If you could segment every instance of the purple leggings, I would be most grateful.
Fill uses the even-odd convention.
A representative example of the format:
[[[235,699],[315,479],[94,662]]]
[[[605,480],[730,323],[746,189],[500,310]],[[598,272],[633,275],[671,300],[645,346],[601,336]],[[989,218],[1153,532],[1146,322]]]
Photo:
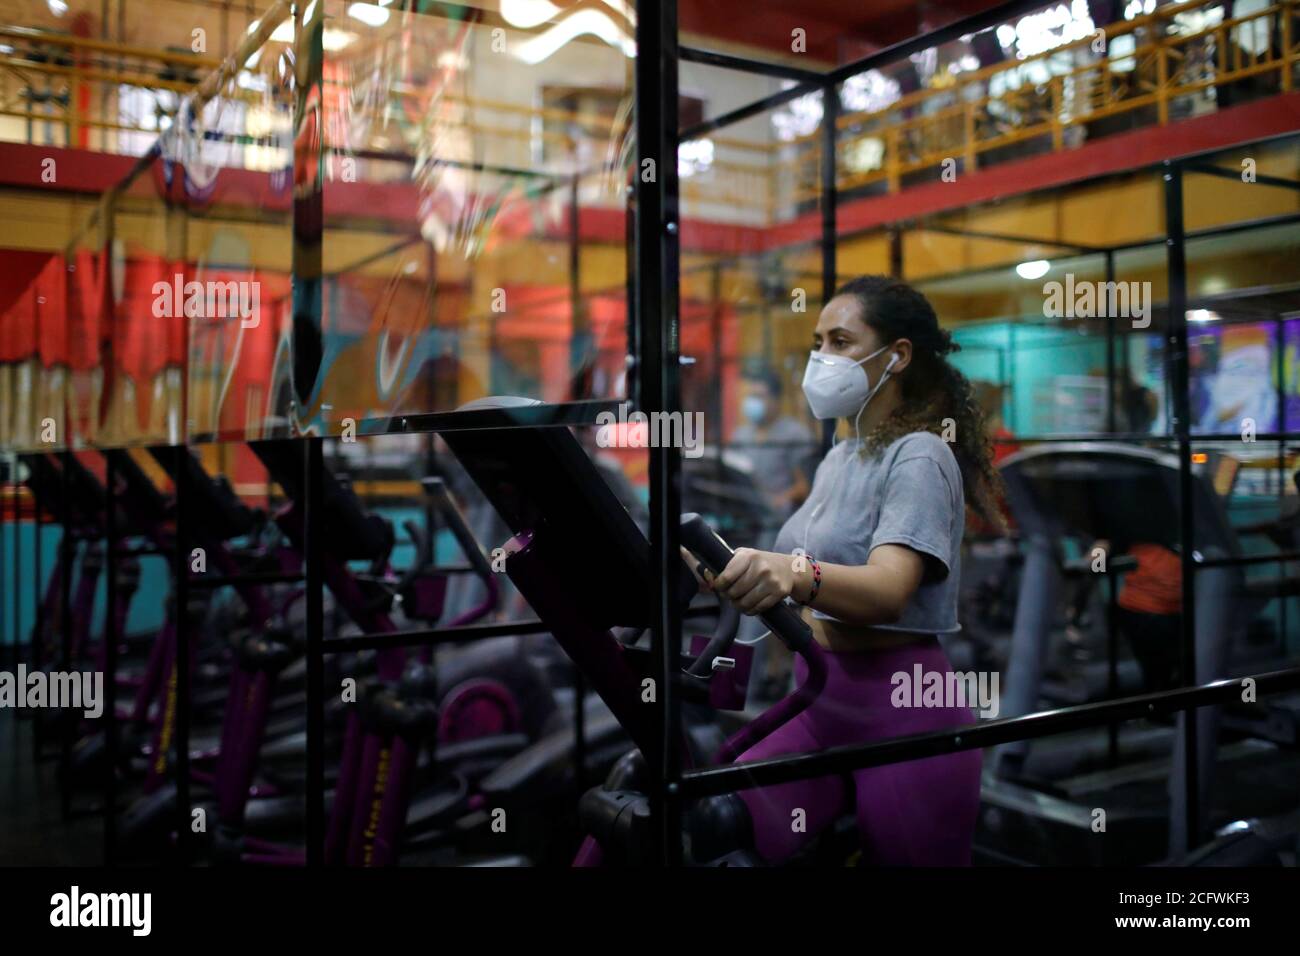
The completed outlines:
[[[854,806],[866,866],[969,866],[980,793],[981,751],[975,750],[859,770],[843,777],[824,777],[739,792],[753,819],[757,853],[767,862],[780,863]],[[739,763],[950,728],[975,722],[969,707],[896,707],[891,704],[892,676],[901,671],[911,676],[918,662],[925,672],[949,673],[951,666],[936,638],[885,650],[824,654],[829,669],[825,689],[808,709],[742,754]],[[796,678],[802,683],[807,673],[801,658],[796,658]],[[799,808],[804,811],[802,833],[797,825]]]

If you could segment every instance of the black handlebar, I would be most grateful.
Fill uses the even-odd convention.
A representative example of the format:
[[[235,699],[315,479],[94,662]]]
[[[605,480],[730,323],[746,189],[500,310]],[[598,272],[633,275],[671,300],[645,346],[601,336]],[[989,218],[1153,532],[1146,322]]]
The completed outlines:
[[[705,567],[715,574],[720,573],[729,561],[734,552],[717,534],[699,514],[687,513],[681,516],[681,541],[686,548],[701,559]],[[802,653],[812,641],[811,631],[792,604],[782,602],[760,615],[760,618],[781,641],[794,652]]]
[[[436,476],[423,479],[422,484],[438,515],[452,533],[460,549],[478,576],[487,583],[496,579],[490,563],[479,542],[473,533],[442,478]]]
[[[426,551],[429,536],[419,523],[410,519],[404,520],[402,526],[416,550],[416,559],[411,565],[399,578],[397,589],[399,593],[414,582],[424,569],[420,558]]]
[[[703,678],[710,676],[714,660],[729,653],[738,633],[741,615],[734,605],[729,602],[722,602],[719,618],[715,631],[705,648],[687,670],[688,674]]]
[[[807,674],[803,683],[792,693],[762,713],[727,740],[715,756],[715,763],[727,763],[733,761],[755,744],[808,708],[824,688],[827,676],[827,666],[820,645],[813,640],[811,631],[790,603],[781,603],[759,617],[784,644],[802,657],[807,666]],[[685,547],[702,559],[706,567],[715,574],[724,568],[734,552],[698,514],[688,513],[681,516],[681,540]]]

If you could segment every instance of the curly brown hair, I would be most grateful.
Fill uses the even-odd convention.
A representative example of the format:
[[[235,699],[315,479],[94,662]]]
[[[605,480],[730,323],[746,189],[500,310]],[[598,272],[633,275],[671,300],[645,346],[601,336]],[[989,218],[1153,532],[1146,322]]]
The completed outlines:
[[[914,432],[931,432],[952,440],[951,446],[961,472],[967,502],[979,516],[999,527],[1006,526],[999,505],[1004,485],[993,463],[993,449],[986,430],[985,416],[969,380],[945,358],[961,348],[940,325],[935,311],[926,297],[905,282],[885,276],[867,274],[841,285],[833,297],[849,296],[859,301],[862,321],[876,332],[883,345],[905,337],[913,345],[912,363],[899,375],[902,400],[899,408],[863,437],[863,454],[878,454],[896,439]]]

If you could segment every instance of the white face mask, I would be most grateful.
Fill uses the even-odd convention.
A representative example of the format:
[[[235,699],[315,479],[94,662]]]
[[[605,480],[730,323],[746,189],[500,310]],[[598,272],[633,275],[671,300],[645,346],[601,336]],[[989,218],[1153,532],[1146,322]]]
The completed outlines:
[[[872,387],[863,364],[888,350],[889,346],[885,346],[860,361],[816,351],[810,353],[802,386],[814,417],[821,420],[844,418],[859,414],[889,376],[889,372],[897,361],[897,354],[892,355],[879,381]]]

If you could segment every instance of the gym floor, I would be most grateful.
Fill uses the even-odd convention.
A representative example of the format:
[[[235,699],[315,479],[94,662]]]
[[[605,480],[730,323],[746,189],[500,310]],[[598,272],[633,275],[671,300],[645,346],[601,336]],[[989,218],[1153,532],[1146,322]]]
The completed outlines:
[[[94,812],[78,814],[69,820],[63,819],[61,790],[58,780],[58,759],[35,759],[35,738],[29,721],[20,718],[17,710],[0,708],[0,749],[4,754],[4,772],[0,774],[0,819],[5,823],[0,829],[0,866],[29,866],[38,861],[41,866],[98,866],[103,860],[102,816]]]

